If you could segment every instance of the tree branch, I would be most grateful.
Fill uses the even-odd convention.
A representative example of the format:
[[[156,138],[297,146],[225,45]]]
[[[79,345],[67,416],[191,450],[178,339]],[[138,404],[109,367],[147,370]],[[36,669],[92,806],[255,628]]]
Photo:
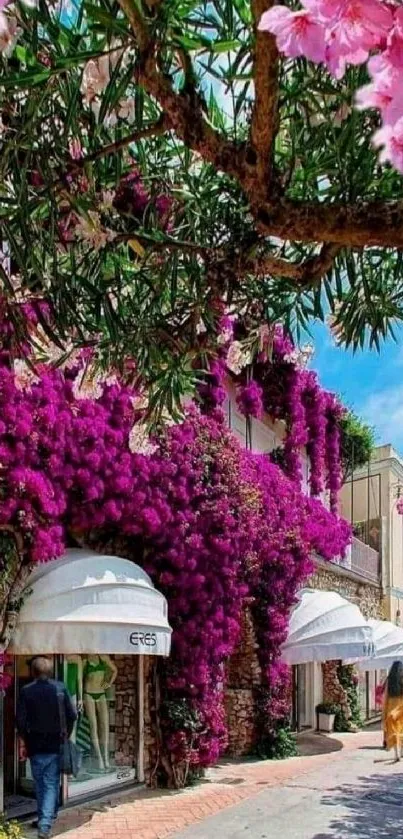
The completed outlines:
[[[218,169],[237,179],[247,195],[258,231],[266,236],[274,236],[286,240],[362,248],[369,246],[394,247],[403,248],[403,201],[379,201],[350,204],[327,204],[320,202],[296,202],[283,197],[277,183],[272,180],[269,194],[269,182],[258,176],[257,167],[247,159],[250,151],[244,143],[236,144],[214,129],[205,117],[200,102],[196,104],[194,96],[175,90],[171,80],[161,72],[157,64],[154,46],[151,42],[147,24],[140,15],[134,0],[118,0],[125,12],[138,42],[140,53],[138,80],[149,94],[157,100],[176,134],[185,144]],[[269,130],[265,124],[265,116],[275,111],[275,93],[272,79],[268,82],[264,75],[269,68],[271,72],[274,59],[272,52],[270,66],[260,47],[260,39],[256,47],[255,67],[259,69],[259,102],[263,102],[254,112],[253,139],[259,159],[259,167],[268,165],[267,158],[274,139],[276,127],[274,119],[269,120]],[[256,19],[260,11],[272,5],[270,0],[253,0]],[[262,38],[262,45],[270,52],[267,38]]]
[[[326,242],[344,247],[363,248],[367,246],[374,246],[403,248],[403,201],[386,201],[358,202],[354,204],[344,204],[317,202],[296,202],[286,199],[280,199],[276,202],[268,202],[257,209],[255,215],[258,228],[261,233],[287,240],[306,242]]]
[[[161,114],[160,118],[153,124],[142,129],[137,130],[119,140],[102,147],[94,152],[73,163],[72,166],[73,170],[82,169],[87,164],[117,152],[131,144],[150,137],[156,136],[160,136],[170,129],[169,120],[165,114]]]
[[[155,46],[151,41],[149,31],[144,19],[140,16],[134,0],[118,0],[128,19],[138,43],[140,55],[137,81],[143,86],[147,93],[156,99],[177,135],[186,145],[200,154],[203,159],[211,163],[221,170],[237,178],[244,167],[244,158],[245,144],[237,145],[215,130],[204,116],[201,100],[196,91],[189,91],[187,86],[184,91],[178,92],[174,89],[171,79],[163,74],[157,64]]]
[[[274,5],[275,0],[252,0],[252,10],[254,18],[256,38],[253,70],[255,93],[255,99],[251,124],[251,145],[256,155],[256,175],[263,191],[267,195],[273,168],[273,157],[275,136],[278,128],[278,78],[279,56],[274,37],[267,32],[259,31],[257,27],[263,13]]]
[[[295,281],[296,287],[301,290],[314,286],[331,268],[335,257],[340,250],[339,246],[326,243],[322,247],[320,253],[299,263],[294,263],[278,257],[266,255],[259,256],[240,262],[239,269],[241,274],[250,273],[260,276],[270,275],[279,278],[283,277]]]
[[[265,254],[249,257],[240,250],[241,256],[236,261],[232,249],[228,251],[224,248],[213,248],[193,242],[168,238],[157,242],[145,234],[134,232],[117,235],[113,240],[113,244],[122,244],[136,238],[145,247],[149,247],[151,251],[176,251],[192,253],[196,253],[204,259],[220,266],[220,270],[225,274],[240,278],[249,274],[253,274],[258,277],[269,276],[284,278],[295,281],[296,287],[301,290],[311,287],[321,280],[325,273],[329,272],[335,257],[340,250],[339,246],[326,243],[322,246],[320,253],[301,262],[297,263],[272,255]]]
[[[149,56],[144,63],[139,75],[139,81],[145,88],[159,103],[179,138],[189,147],[200,154],[203,159],[211,163],[220,170],[237,178],[244,167],[244,159],[245,145],[235,143],[227,139],[212,127],[204,116],[200,102],[195,103],[195,97],[186,91],[176,93],[169,78],[161,74],[157,67],[154,56]]]
[[[119,4],[126,15],[129,21],[134,34],[135,34],[140,51],[143,52],[147,50],[150,44],[150,33],[146,22],[140,12],[135,0],[119,0]]]

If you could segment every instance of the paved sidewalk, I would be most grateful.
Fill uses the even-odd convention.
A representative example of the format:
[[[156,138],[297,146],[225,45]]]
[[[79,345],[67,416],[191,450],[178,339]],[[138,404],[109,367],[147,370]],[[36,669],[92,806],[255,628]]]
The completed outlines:
[[[185,828],[255,797],[265,789],[282,786],[289,781],[301,778],[309,773],[343,760],[348,752],[360,749],[371,749],[371,763],[374,756],[371,748],[378,749],[380,744],[380,731],[365,731],[358,734],[337,735],[327,738],[311,736],[305,743],[311,752],[316,750],[316,743],[322,749],[324,744],[328,752],[274,762],[268,761],[223,762],[220,766],[209,771],[206,780],[193,788],[178,792],[155,791],[143,789],[112,795],[100,801],[63,811],[57,822],[57,839],[162,839],[175,836]],[[213,834],[197,832],[198,836],[208,836]],[[26,832],[27,839],[35,834]]]

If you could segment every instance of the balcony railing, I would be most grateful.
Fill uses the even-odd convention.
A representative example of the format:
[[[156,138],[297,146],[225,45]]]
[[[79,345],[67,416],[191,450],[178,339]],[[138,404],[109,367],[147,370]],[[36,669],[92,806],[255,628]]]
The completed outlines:
[[[346,558],[339,564],[367,580],[376,583],[380,583],[381,569],[380,556],[379,552],[375,550],[368,545],[353,536],[352,545],[348,547]]]

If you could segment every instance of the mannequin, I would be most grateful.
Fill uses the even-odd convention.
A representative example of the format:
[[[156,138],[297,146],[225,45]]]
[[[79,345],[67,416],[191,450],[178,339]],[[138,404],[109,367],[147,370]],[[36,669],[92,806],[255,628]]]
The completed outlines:
[[[106,693],[115,681],[117,676],[117,669],[109,655],[90,654],[85,660],[83,671],[83,685],[84,707],[90,725],[92,745],[101,771],[109,768],[109,711]]]
[[[83,667],[82,660],[80,655],[68,655],[66,658],[67,663],[66,682],[66,686],[74,707],[79,715],[83,710]],[[75,742],[76,740],[77,722],[76,720],[71,738]]]

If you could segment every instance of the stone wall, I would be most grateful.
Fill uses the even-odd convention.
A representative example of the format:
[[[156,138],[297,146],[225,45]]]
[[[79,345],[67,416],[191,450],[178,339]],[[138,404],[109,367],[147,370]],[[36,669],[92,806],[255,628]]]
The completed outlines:
[[[347,719],[350,719],[351,713],[347,693],[339,682],[338,673],[339,661],[330,661],[322,663],[323,685],[323,701],[340,705],[342,711]]]
[[[227,752],[229,756],[238,757],[245,755],[250,754],[254,746],[256,737],[255,720],[255,707],[253,693],[252,689],[227,689],[225,695],[225,707],[228,730],[228,743]]]
[[[138,668],[137,656],[127,656],[115,655],[114,659],[118,672],[115,691],[115,761],[118,766],[132,766],[136,763],[138,751]]]
[[[384,619],[383,598],[381,588],[373,584],[362,581],[357,581],[338,572],[337,566],[332,567],[329,562],[329,567],[317,567],[315,572],[306,585],[313,588],[322,590],[335,591],[350,601],[357,604],[366,618]]]
[[[233,757],[240,757],[251,753],[256,741],[254,689],[261,683],[261,671],[257,655],[258,646],[256,640],[251,617],[249,612],[245,611],[242,618],[240,641],[237,648],[228,663],[226,670],[225,706],[228,732],[228,745],[227,754]]]
[[[156,692],[155,679],[155,674],[156,662],[155,658],[146,656],[143,658],[144,676],[144,774],[147,785],[156,786],[155,770],[157,765],[158,754],[158,750],[155,727],[153,723],[155,715]]]

